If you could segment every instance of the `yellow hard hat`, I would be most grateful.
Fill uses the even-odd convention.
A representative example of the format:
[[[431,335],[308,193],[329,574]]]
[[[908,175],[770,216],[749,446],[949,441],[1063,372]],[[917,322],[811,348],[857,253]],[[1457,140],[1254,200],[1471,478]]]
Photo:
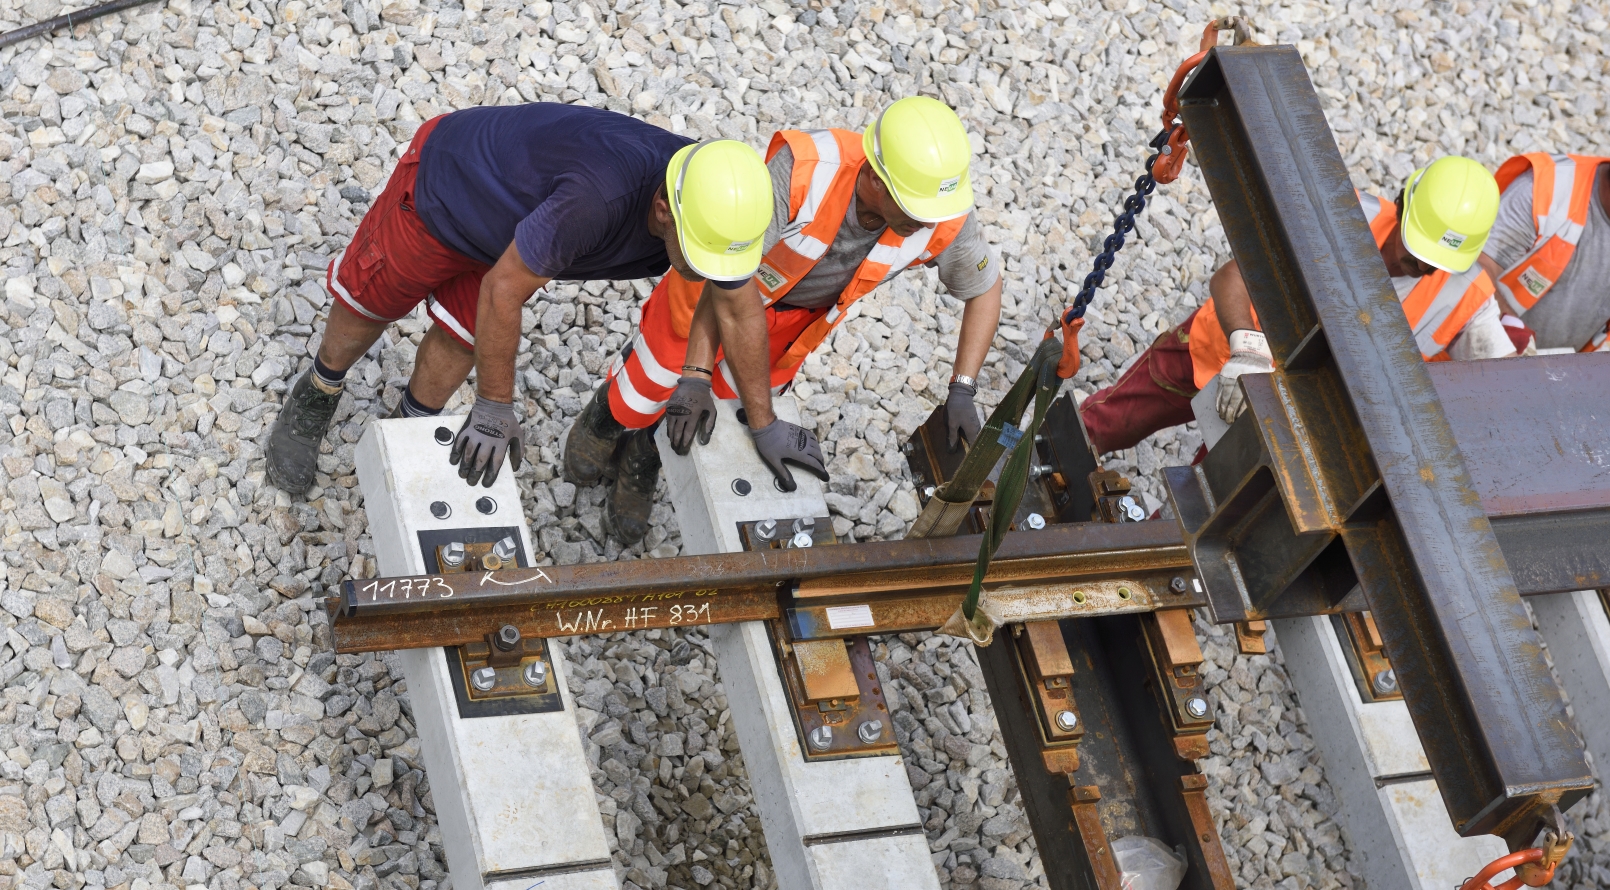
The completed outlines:
[[[962,216],[972,208],[973,194],[969,172],[971,148],[965,129],[955,112],[943,103],[931,98],[918,96],[902,99],[889,106],[863,133],[863,150],[872,168],[888,188],[903,211],[914,220],[931,224]]]
[[[692,269],[705,278],[719,280],[742,280],[754,274],[764,253],[764,235],[773,215],[772,179],[760,156],[747,144],[732,140],[715,140],[687,145],[673,156],[666,169],[666,188],[681,250]]]
[[[1404,245],[1413,256],[1437,268],[1454,273],[1465,272],[1475,263],[1490,233],[1498,212],[1500,193],[1494,176],[1480,163],[1465,157],[1450,156],[1439,159],[1414,173],[1405,189],[1401,228]]]

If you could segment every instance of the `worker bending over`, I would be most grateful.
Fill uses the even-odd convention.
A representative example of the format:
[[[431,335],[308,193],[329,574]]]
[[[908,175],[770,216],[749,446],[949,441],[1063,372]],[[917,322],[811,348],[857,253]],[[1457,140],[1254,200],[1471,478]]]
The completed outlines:
[[[1523,324],[1539,348],[1587,351],[1610,350],[1610,215],[1610,166],[1606,157],[1534,153],[1511,158],[1501,166],[1496,177],[1502,191],[1497,218],[1481,260],[1497,283],[1497,295],[1508,314],[1505,324]]]
[[[389,326],[424,300],[434,323],[418,346],[414,372],[392,417],[434,416],[475,368],[477,398],[448,455],[468,484],[492,484],[506,455],[517,470],[523,453],[520,426],[512,404],[522,305],[551,280],[638,279],[675,270],[679,281],[712,282],[710,308],[724,334],[735,341],[765,342],[767,321],[747,282],[761,259],[759,241],[772,212],[771,182],[755,150],[728,140],[698,143],[618,113],[584,107],[541,103],[518,106],[470,108],[423,123],[346,249],[329,266],[326,283],[334,298],[313,366],[291,386],[266,449],[269,480],[289,494],[302,495],[314,482],[319,448],[338,404],[345,374]],[[732,369],[739,393],[769,415],[763,349],[753,359],[735,355]]]
[[[696,436],[707,443],[715,416],[714,399],[734,397],[734,356],[764,343],[773,395],[785,392],[805,359],[845,317],[852,304],[907,267],[933,263],[952,297],[966,301],[945,408],[953,448],[975,439],[981,424],[974,403],[975,379],[996,333],[1001,301],[1000,263],[970,212],[973,202],[969,171],[971,147],[961,122],[952,110],[932,98],[912,97],[893,103],[862,134],[842,130],[782,131],[773,136],[767,157],[776,204],[764,238],[765,255],[754,278],[756,305],[765,305],[766,336],[749,341],[734,338],[700,290],[672,272],[663,279],[644,306],[639,331],[567,436],[564,457],[566,479],[588,485],[604,477],[612,455],[621,455],[606,499],[605,524],[625,544],[644,537],[661,463],[651,436],[652,425],[665,413],[672,447],[685,454]],[[786,491],[796,487],[786,465],[761,450]],[[828,474],[812,440],[812,460],[798,464],[824,480]],[[744,400],[752,428],[755,408]]]
[[[1427,361],[1511,356],[1517,350],[1500,319],[1492,281],[1477,262],[1497,212],[1500,197],[1493,176],[1474,160],[1447,156],[1415,172],[1395,202],[1361,193],[1360,203],[1419,348]],[[1194,420],[1191,399],[1218,375],[1217,413],[1229,423],[1244,409],[1243,394],[1235,379],[1244,373],[1271,373],[1274,364],[1237,263],[1232,260],[1216,272],[1210,282],[1210,299],[1180,325],[1162,334],[1113,385],[1091,395],[1079,408],[1092,444],[1100,454],[1132,447],[1156,431]]]

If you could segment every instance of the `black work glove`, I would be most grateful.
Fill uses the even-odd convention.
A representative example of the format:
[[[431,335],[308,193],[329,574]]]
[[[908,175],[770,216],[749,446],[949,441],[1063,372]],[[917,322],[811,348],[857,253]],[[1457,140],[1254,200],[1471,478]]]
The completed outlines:
[[[796,491],[797,485],[785,462],[791,462],[825,482],[829,478],[816,436],[812,431],[779,419],[775,419],[772,423],[758,430],[750,428],[750,434],[759,455],[772,471],[783,492]]]
[[[953,451],[962,449],[964,442],[967,447],[976,442],[982,426],[977,409],[974,404],[976,386],[960,382],[949,383],[947,400],[945,405],[948,447]]]
[[[511,403],[503,403],[477,396],[474,406],[456,437],[449,455],[450,463],[459,466],[459,475],[473,487],[478,481],[485,487],[492,487],[507,453],[513,469],[518,470],[522,462],[522,436],[519,422]]]
[[[717,416],[716,406],[712,391],[712,381],[704,378],[683,376],[679,380],[665,410],[668,439],[674,451],[680,455],[688,454],[696,434],[700,445],[709,444]]]

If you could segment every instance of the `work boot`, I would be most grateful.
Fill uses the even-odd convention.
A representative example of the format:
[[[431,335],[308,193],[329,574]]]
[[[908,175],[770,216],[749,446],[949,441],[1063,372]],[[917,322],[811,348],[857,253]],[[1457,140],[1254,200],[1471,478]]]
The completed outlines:
[[[327,431],[340,400],[341,389],[330,393],[315,383],[313,371],[309,369],[293,386],[287,395],[272,432],[266,451],[266,472],[270,482],[293,497],[303,495],[314,483],[320,445]]]
[[[636,544],[647,535],[661,463],[653,435],[653,428],[631,431],[624,437],[612,469],[614,478],[606,493],[603,521],[604,530],[624,546]]]
[[[628,431],[613,416],[609,405],[608,394],[610,383],[606,381],[595,393],[567,434],[563,457],[563,478],[578,486],[589,486],[598,482],[610,467],[611,460],[622,437]]]

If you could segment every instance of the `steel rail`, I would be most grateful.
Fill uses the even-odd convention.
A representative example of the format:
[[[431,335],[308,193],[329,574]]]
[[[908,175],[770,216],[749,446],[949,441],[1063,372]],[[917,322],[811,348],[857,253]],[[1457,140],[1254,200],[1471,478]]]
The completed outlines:
[[[344,581],[337,596],[326,598],[337,652],[357,652],[463,644],[478,641],[501,623],[514,623],[526,637],[550,637],[788,617],[803,637],[930,629],[942,623],[970,582],[980,541],[977,535],[511,570]],[[1203,604],[1178,527],[1172,520],[1132,523],[1081,523],[1008,534],[985,582],[1005,620],[1018,621],[1149,610],[1159,605],[1186,607]],[[871,624],[834,618],[833,608],[869,609]]]

